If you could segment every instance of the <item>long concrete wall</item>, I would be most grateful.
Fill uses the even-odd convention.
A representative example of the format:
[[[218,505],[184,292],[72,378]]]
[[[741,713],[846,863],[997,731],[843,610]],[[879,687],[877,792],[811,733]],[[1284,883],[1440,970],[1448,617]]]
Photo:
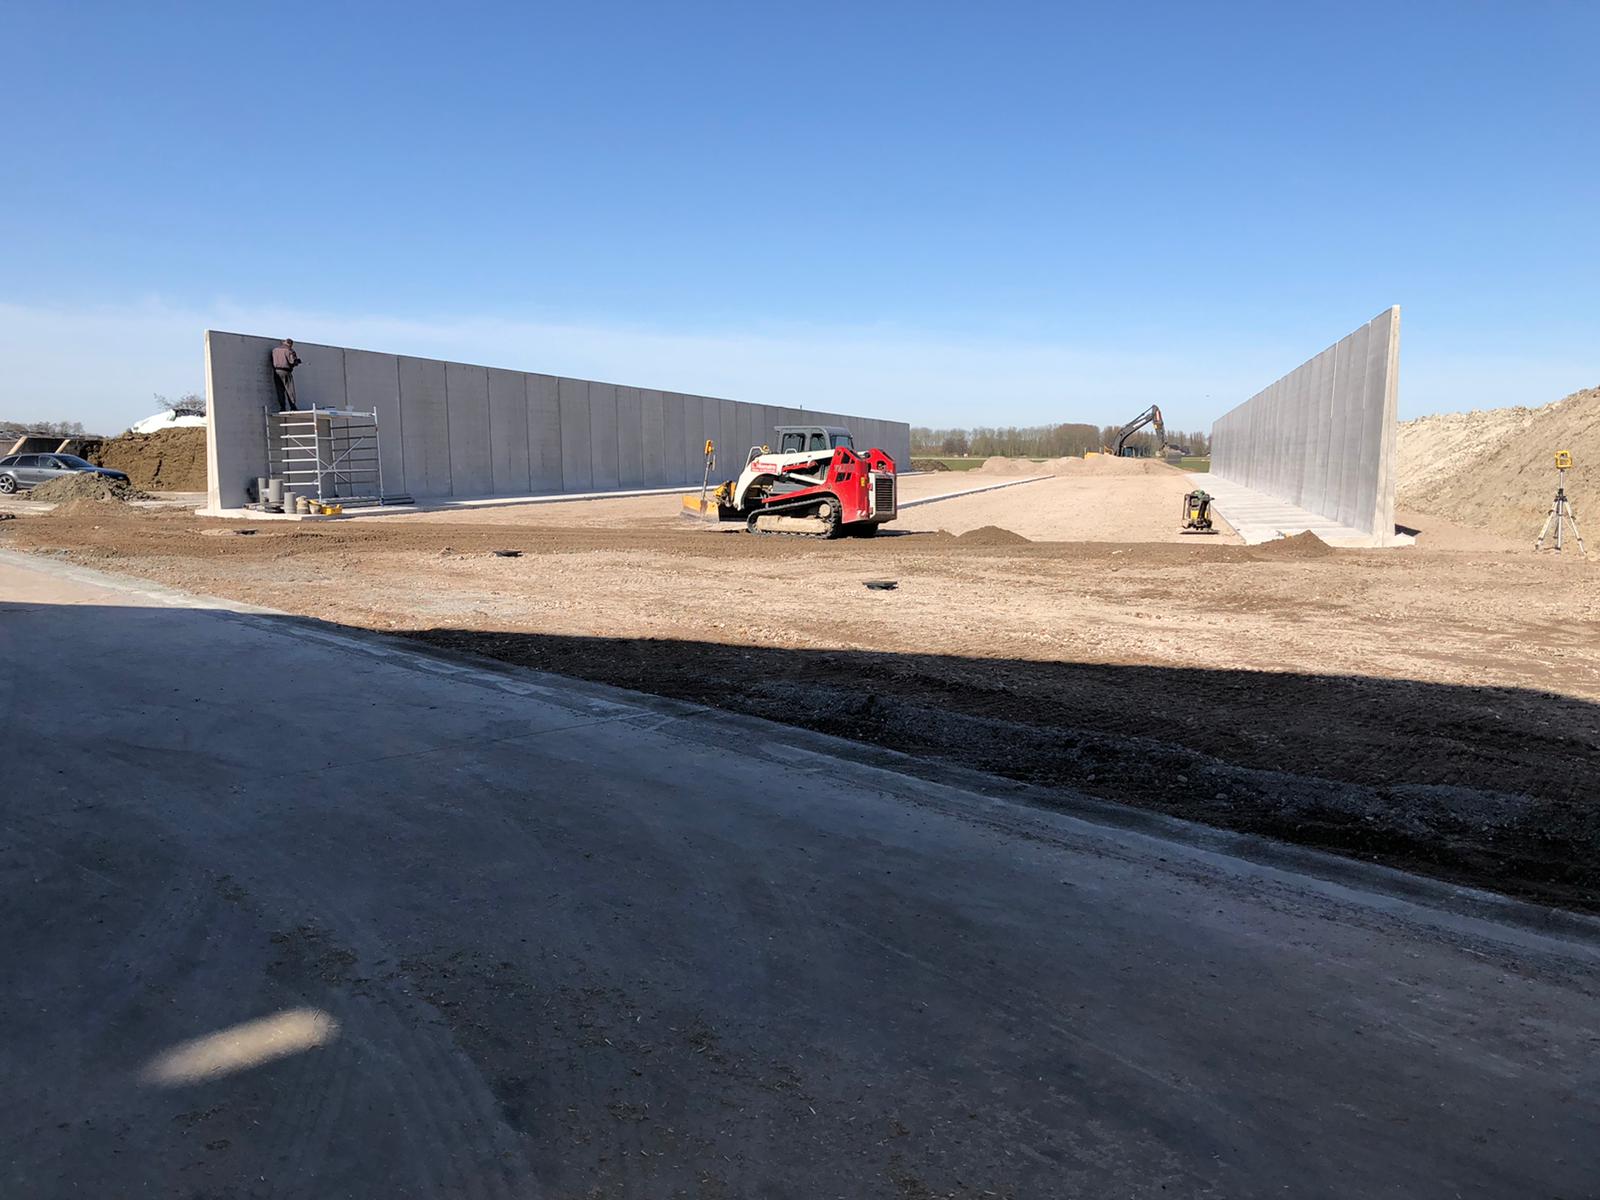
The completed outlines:
[[[717,442],[719,477],[736,475],[750,445],[770,443],[774,425],[812,423],[847,426],[858,448],[880,447],[905,468],[910,462],[909,424],[815,410],[775,407],[666,391],[359,350],[296,341],[302,364],[295,373],[299,404],[378,412],[384,487],[387,494],[410,494],[418,500],[595,491],[700,484],[706,439]],[[241,507],[247,500],[247,485],[268,471],[265,410],[276,407],[269,353],[276,339],[208,330],[205,335],[206,384],[209,404],[208,455],[209,504],[213,509]]]
[[[1211,457],[1212,473],[1383,540],[1393,535],[1396,479],[1396,442],[1400,311],[1394,306],[1215,421]]]

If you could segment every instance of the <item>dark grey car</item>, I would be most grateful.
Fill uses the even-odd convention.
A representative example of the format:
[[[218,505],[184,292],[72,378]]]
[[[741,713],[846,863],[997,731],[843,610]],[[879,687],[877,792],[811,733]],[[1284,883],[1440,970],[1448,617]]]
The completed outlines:
[[[15,454],[0,459],[0,494],[7,494],[28,490],[57,478],[76,473],[92,473],[110,479],[127,482],[129,477],[123,472],[97,466],[77,456],[63,453]]]

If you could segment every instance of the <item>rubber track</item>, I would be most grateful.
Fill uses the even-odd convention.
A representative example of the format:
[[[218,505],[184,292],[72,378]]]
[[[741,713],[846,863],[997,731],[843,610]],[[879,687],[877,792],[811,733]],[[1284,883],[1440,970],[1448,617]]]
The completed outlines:
[[[747,532],[763,537],[790,537],[826,540],[838,536],[841,527],[839,521],[842,506],[837,497],[832,497],[834,516],[832,524],[827,531],[820,533],[806,533],[782,530],[767,531],[756,528],[755,522],[758,517],[769,514],[782,515],[802,515],[797,512],[791,514],[789,510],[801,510],[813,508],[822,503],[821,498],[812,496],[784,504],[767,505],[753,513],[747,520]]]

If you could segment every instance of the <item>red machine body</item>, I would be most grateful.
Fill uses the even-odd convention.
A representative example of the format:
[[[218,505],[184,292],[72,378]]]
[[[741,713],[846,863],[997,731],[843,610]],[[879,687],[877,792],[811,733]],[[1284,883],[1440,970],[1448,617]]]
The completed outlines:
[[[833,537],[843,533],[869,536],[897,514],[897,476],[895,462],[879,448],[858,453],[847,444],[776,454],[765,448],[753,447],[741,476],[720,497],[726,517],[745,519],[751,532]]]

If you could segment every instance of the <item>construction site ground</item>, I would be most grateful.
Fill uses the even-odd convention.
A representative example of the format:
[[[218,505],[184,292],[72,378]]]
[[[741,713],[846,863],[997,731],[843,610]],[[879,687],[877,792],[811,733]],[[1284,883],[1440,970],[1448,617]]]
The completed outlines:
[[[674,496],[441,510],[317,524],[202,519],[183,509],[79,501],[0,523],[0,545],[327,620],[403,634],[433,645],[774,719],[900,750],[913,773],[919,760],[949,760],[993,774],[1278,838],[1577,909],[1600,910],[1600,811],[1592,802],[1600,755],[1600,572],[1571,554],[1534,556],[1530,543],[1402,512],[1420,539],[1411,549],[1337,552],[1306,538],[1247,548],[1226,532],[1204,538],[1177,532],[1180,495],[1203,480],[1156,463],[1059,466],[1051,479],[906,509],[883,537],[824,542],[704,528],[678,516]],[[903,501],[1006,479],[1000,467],[905,478]]]

